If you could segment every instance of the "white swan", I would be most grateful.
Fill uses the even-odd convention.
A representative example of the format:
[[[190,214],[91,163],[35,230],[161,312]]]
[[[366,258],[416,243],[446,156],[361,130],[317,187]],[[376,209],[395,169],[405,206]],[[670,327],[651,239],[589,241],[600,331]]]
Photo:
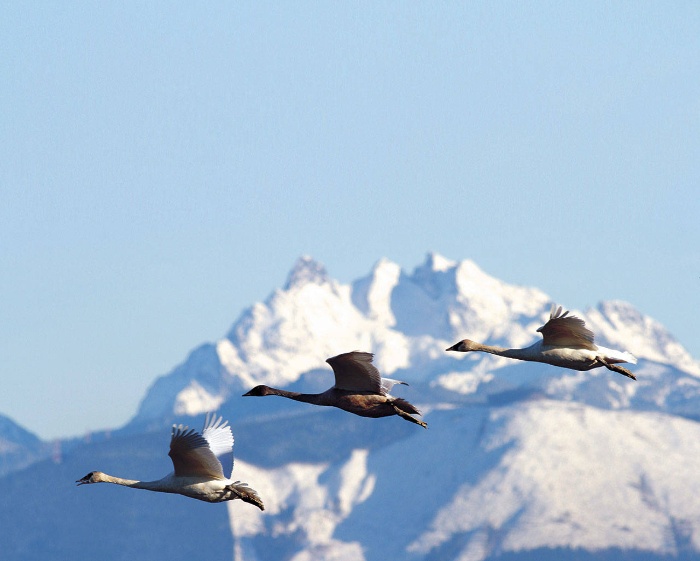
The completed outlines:
[[[562,313],[562,307],[552,306],[549,322],[536,330],[542,334],[543,339],[526,348],[518,349],[509,349],[477,343],[468,339],[464,339],[445,350],[462,352],[480,351],[520,360],[541,362],[581,371],[585,371],[602,366],[635,380],[636,375],[616,363],[637,363],[636,358],[628,352],[609,349],[595,345],[593,332],[586,328],[583,320],[566,312]]]
[[[233,456],[232,452],[234,439],[228,422],[213,415],[207,415],[202,433],[181,425],[173,425],[169,452],[174,468],[174,472],[157,481],[144,482],[119,478],[96,471],[90,473],[75,483],[79,485],[105,482],[140,489],[177,494],[212,503],[239,499],[253,504],[264,511],[264,505],[256,491],[239,481],[235,481],[225,476],[221,460],[230,465],[228,472],[232,475],[233,465]]]

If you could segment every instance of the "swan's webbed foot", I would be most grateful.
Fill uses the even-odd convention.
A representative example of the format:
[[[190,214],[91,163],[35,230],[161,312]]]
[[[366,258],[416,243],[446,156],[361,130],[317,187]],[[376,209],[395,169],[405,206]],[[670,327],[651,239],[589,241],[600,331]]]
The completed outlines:
[[[630,371],[622,367],[615,364],[608,363],[605,359],[598,357],[597,360],[604,366],[610,370],[621,374],[636,381],[636,376]]]
[[[415,418],[410,415],[395,405],[391,404],[397,415],[411,422],[419,425],[427,429],[427,425],[426,423]]]
[[[256,506],[262,511],[264,511],[264,505],[257,492],[246,484],[237,481],[227,487],[235,496],[240,499]]]

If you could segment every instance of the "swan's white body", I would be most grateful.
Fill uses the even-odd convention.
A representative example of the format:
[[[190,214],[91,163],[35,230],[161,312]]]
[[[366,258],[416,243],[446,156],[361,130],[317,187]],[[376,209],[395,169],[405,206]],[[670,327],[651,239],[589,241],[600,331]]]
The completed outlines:
[[[526,348],[518,349],[509,349],[482,344],[466,339],[457,343],[446,350],[460,352],[479,351],[520,360],[542,362],[565,368],[584,371],[604,366],[609,369],[633,379],[637,379],[629,370],[616,365],[620,363],[637,363],[636,358],[628,352],[600,347],[594,344],[594,334],[585,327],[584,321],[577,317],[568,315],[568,311],[563,313],[561,307],[553,307],[548,322],[537,330],[542,333],[543,339]]]
[[[636,359],[629,353],[597,346],[595,350],[580,348],[559,347],[555,345],[547,345],[541,340],[530,346],[522,349],[505,349],[503,353],[497,353],[505,357],[529,361],[542,362],[566,368],[583,371],[602,366],[596,363],[597,359],[602,358],[610,363],[636,363]]]
[[[98,472],[92,472],[77,481],[78,485],[105,482],[134,488],[181,495],[208,502],[219,502],[240,499],[255,505],[264,510],[263,504],[256,492],[245,484],[225,476],[223,463],[227,465],[227,472],[232,475],[233,465],[233,457],[232,450],[234,441],[230,426],[220,417],[207,415],[202,433],[181,425],[172,427],[169,455],[173,461],[174,472],[156,481],[142,481],[125,479]]]

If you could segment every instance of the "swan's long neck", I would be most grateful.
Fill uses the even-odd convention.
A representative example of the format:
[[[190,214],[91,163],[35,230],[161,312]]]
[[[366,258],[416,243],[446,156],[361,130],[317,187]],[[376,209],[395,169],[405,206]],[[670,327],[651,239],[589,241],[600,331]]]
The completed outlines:
[[[505,348],[496,346],[480,344],[474,344],[475,348],[472,350],[480,351],[508,358],[523,360],[533,360],[533,357],[528,348],[523,349],[513,348]]]
[[[164,491],[166,490],[162,484],[162,480],[154,481],[142,481],[126,479],[105,474],[100,475],[100,482],[105,482],[138,489],[143,489],[155,491]]]
[[[269,394],[276,395],[288,398],[296,401],[320,405],[324,404],[319,396],[323,394],[307,394],[295,392],[274,388],[269,388]]]

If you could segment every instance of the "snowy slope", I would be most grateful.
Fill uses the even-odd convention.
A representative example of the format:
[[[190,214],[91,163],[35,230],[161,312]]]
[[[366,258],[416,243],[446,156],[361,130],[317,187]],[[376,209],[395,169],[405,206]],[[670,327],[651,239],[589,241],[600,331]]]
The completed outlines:
[[[605,411],[574,403],[544,401],[524,403],[490,411],[488,421],[479,443],[478,453],[498,456],[497,462],[484,478],[460,483],[447,503],[439,509],[424,532],[409,544],[408,552],[428,553],[461,539],[462,555],[484,559],[495,553],[529,551],[545,548],[585,549],[595,551],[618,548],[674,555],[700,550],[700,513],[695,502],[687,498],[697,496],[700,489],[700,427],[697,423],[656,413],[648,414],[626,411]]]
[[[358,447],[342,460],[331,463],[292,463],[270,469],[248,465],[240,467],[244,477],[266,491],[268,511],[244,517],[232,516],[233,531],[245,559],[463,559],[482,560],[505,554],[525,554],[545,549],[587,550],[602,559],[613,559],[624,549],[628,558],[685,554],[700,551],[700,511],[694,498],[700,490],[700,424],[665,414],[602,410],[576,403],[536,400],[499,407],[473,406],[431,413],[431,431],[418,431],[374,452]],[[279,553],[300,552],[289,557]]]

